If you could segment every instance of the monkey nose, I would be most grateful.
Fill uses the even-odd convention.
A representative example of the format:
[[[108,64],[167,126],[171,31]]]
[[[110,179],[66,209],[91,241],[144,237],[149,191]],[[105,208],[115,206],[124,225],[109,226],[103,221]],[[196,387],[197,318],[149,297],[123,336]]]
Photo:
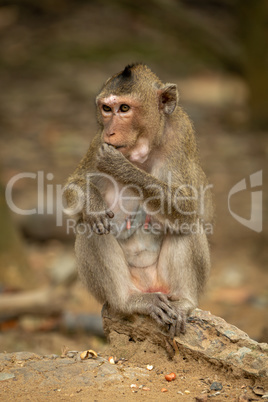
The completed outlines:
[[[106,133],[106,135],[109,139],[112,135],[113,136],[116,134],[113,132],[109,133]]]

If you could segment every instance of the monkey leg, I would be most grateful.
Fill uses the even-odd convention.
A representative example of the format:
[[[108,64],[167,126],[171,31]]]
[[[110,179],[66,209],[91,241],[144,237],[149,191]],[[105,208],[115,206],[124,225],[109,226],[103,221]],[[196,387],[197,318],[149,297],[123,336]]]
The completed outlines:
[[[110,234],[104,235],[98,235],[91,232],[88,236],[85,234],[80,234],[76,235],[75,250],[77,258],[78,271],[82,281],[97,300],[102,303],[108,302],[111,308],[117,311],[121,311],[127,302],[130,293],[134,290],[131,282],[131,278],[123,251],[114,236]]]
[[[92,233],[89,238],[85,235],[77,234],[75,247],[77,258],[79,275],[95,298],[102,303],[107,302],[110,307],[116,312],[124,314],[136,314],[134,313],[149,315],[160,325],[168,327],[170,326],[174,327],[177,319],[177,315],[174,308],[166,295],[159,292],[153,293],[145,293],[139,290],[133,283],[129,268],[123,250],[114,236],[110,234],[101,236]]]
[[[178,335],[185,332],[185,326],[187,318],[191,311],[197,307],[199,295],[202,291],[208,276],[210,268],[210,259],[207,239],[205,234],[177,235],[168,234],[164,239],[159,257],[157,268],[159,274],[164,282],[168,284],[169,291],[168,298],[177,315],[177,320],[175,324],[170,326],[170,333],[171,337]]]

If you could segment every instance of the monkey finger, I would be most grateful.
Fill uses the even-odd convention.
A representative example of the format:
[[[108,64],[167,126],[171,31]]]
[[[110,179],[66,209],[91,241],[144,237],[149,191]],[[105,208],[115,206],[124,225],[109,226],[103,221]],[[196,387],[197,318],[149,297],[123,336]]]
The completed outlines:
[[[158,316],[162,323],[162,325],[168,324],[166,325],[168,325],[172,324],[174,320],[160,307],[155,307],[155,309],[154,313]]]
[[[178,319],[177,315],[173,310],[168,308],[164,306],[163,308],[162,306],[162,309],[166,315],[168,315],[171,319],[172,320],[176,320]]]
[[[99,230],[96,223],[95,222],[92,226],[92,228],[93,232],[99,235],[102,234]]]
[[[100,221],[96,222],[93,226],[93,231],[98,234],[101,235],[106,234],[107,232],[107,231],[102,222]]]
[[[173,309],[173,308],[162,302],[159,305],[159,306],[164,313],[172,320],[177,320],[177,318],[178,318],[176,313]]]
[[[101,146],[101,150],[102,156],[115,149],[114,148],[113,146],[106,143],[103,143]]]
[[[177,322],[174,323],[169,325],[168,330],[169,334],[172,340],[177,334],[177,326],[176,324]]]
[[[167,315],[172,319],[175,320],[177,320],[177,315],[173,308],[174,307],[170,304],[165,296],[166,295],[159,295],[159,306],[164,312]]]
[[[186,316],[184,312],[182,312],[181,315],[179,322],[180,320],[180,333],[185,334],[186,330]]]
[[[113,211],[109,210],[106,210],[106,216],[107,214],[109,218],[113,218],[114,216],[114,215]]]
[[[152,319],[153,319],[161,326],[165,326],[166,323],[159,317],[159,315],[154,312],[153,311],[150,315]]]
[[[105,156],[105,149],[104,145],[108,145],[106,144],[102,144],[99,149],[97,155],[97,160],[98,162],[104,158]]]
[[[105,142],[101,145],[101,150],[104,151],[107,149],[108,149],[109,145]]]
[[[99,153],[102,154],[102,157],[104,153],[106,148],[108,145],[105,143],[103,143],[100,148]]]
[[[186,322],[183,320],[181,323],[180,328],[180,332],[183,334],[185,334],[186,330]]]
[[[104,143],[102,146],[104,151],[107,152],[109,152],[116,153],[116,149],[112,144]]]
[[[110,220],[106,217],[105,216],[102,220],[102,222],[103,226],[106,231],[106,233],[107,235],[110,231]]]
[[[186,330],[186,317],[184,313],[182,311],[179,315],[179,317],[176,324],[176,328],[175,335],[178,336],[181,334],[185,334]]]
[[[96,156],[97,163],[99,163],[101,160],[103,156],[101,150],[99,150]]]
[[[172,304],[167,296],[168,295],[166,295],[162,293],[158,293],[158,295],[159,299],[163,302],[168,306],[171,308],[172,308]]]

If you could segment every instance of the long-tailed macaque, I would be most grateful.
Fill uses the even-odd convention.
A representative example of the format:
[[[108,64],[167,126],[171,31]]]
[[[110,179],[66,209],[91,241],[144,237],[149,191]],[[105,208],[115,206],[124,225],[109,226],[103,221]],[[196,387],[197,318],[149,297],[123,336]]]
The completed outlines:
[[[133,64],[108,79],[96,99],[97,115],[99,129],[86,154],[65,187],[66,213],[77,218],[75,248],[80,276],[92,294],[102,303],[107,303],[112,310],[126,315],[135,313],[148,315],[173,337],[184,331],[187,316],[197,305],[199,296],[208,277],[210,262],[207,233],[211,212],[211,200],[205,176],[199,165],[198,152],[192,126],[187,115],[178,104],[178,92],[175,84],[163,84],[147,66],[142,64]]]

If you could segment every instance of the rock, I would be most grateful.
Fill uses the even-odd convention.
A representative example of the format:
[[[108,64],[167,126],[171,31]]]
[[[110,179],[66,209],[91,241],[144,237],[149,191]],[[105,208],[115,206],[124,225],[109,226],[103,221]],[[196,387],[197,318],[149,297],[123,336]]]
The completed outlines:
[[[34,353],[30,352],[17,352],[14,356],[15,360],[20,361],[25,361],[29,360],[40,359],[40,356]]]
[[[263,396],[265,395],[265,391],[263,387],[257,386],[256,385],[253,389],[254,394],[259,396]]]
[[[218,366],[223,365],[226,369],[239,370],[247,375],[264,377],[268,376],[268,345],[264,343],[259,343],[249,338],[248,335],[234,326],[229,324],[221,318],[214,316],[208,312],[196,309],[189,318],[187,328],[186,334],[175,338],[178,348],[187,355],[193,355],[197,358],[202,358],[209,362]]]
[[[55,355],[47,356],[42,356],[26,352],[20,352],[11,354],[0,354],[0,361],[7,363],[0,368],[6,372],[0,373],[0,381],[15,379],[30,384],[34,384],[37,380],[40,387],[56,387],[61,388],[63,384],[72,384],[75,378],[75,386],[90,386],[96,384],[103,384],[114,381],[122,381],[123,378],[119,368],[110,364],[107,359],[100,357],[83,361],[78,361],[74,358],[62,357],[55,358]]]
[[[243,394],[238,397],[238,402],[245,402],[249,401],[249,398],[245,395]]]
[[[221,383],[219,382],[213,382],[210,387],[210,390],[218,391],[222,390],[223,387]]]
[[[102,312],[104,333],[108,340],[111,346],[111,350],[115,348],[118,355],[123,356],[128,359],[135,354],[135,347],[140,348],[140,342],[144,342],[159,346],[164,349],[168,357],[172,358],[174,355],[174,347],[170,338],[164,333],[160,329],[148,316],[139,315],[125,316],[114,314],[104,305]]]
[[[176,372],[179,379],[166,385],[170,399],[179,394],[178,387],[183,386],[183,395],[190,394],[195,401],[205,401],[218,396],[225,398],[234,397],[242,402],[248,400],[243,396],[247,393],[247,398],[258,397],[266,395],[267,345],[252,341],[246,334],[209,313],[195,310],[189,320],[186,334],[172,340],[149,317],[139,316],[124,317],[113,314],[105,307],[103,313],[104,330],[116,352],[108,353],[104,356],[113,356],[116,364],[110,364],[108,357],[103,357],[98,354],[93,358],[83,360],[79,358],[81,352],[71,351],[60,356],[55,355],[41,356],[30,352],[8,353],[0,354],[0,372],[1,388],[16,401],[31,393],[37,401],[40,395],[40,400],[64,400],[79,392],[79,400],[84,401],[88,400],[88,395],[94,395],[94,399],[99,397],[98,392],[102,390],[111,394],[111,400],[117,399],[118,392],[126,397],[126,392],[142,392],[143,386],[150,388],[151,392],[160,392],[164,384],[164,377],[166,373]],[[198,374],[203,373],[206,369],[209,376],[205,379]],[[229,377],[234,379],[231,387],[226,378],[227,372]],[[153,364],[158,369],[148,370],[146,366]],[[135,390],[128,389],[132,383],[138,385]],[[216,373],[220,381],[211,381]],[[179,350],[178,356],[172,362],[171,360]],[[254,388],[250,385],[254,382]]]
[[[11,373],[0,373],[0,381],[2,381],[10,379],[15,378],[15,374]]]
[[[259,377],[268,377],[268,345],[264,343],[260,344],[253,340],[245,333],[234,326],[229,324],[222,319],[213,315],[209,312],[203,311],[199,309],[194,310],[188,320],[186,334],[182,334],[173,340],[149,317],[140,315],[124,316],[112,313],[105,305],[102,312],[104,332],[113,348],[127,358],[133,356],[133,342],[138,350],[143,342],[150,343],[163,349],[169,358],[173,358],[177,349],[186,357],[193,358],[196,360],[204,360],[218,367],[223,367],[228,371],[238,371],[246,376]]]
[[[121,381],[123,380],[123,376],[118,372],[118,368],[111,365],[104,364],[98,368],[97,375],[97,381],[104,382],[104,383],[107,381]]]
[[[199,395],[201,396],[197,396],[195,399],[196,402],[206,402],[208,399],[207,395]]]

